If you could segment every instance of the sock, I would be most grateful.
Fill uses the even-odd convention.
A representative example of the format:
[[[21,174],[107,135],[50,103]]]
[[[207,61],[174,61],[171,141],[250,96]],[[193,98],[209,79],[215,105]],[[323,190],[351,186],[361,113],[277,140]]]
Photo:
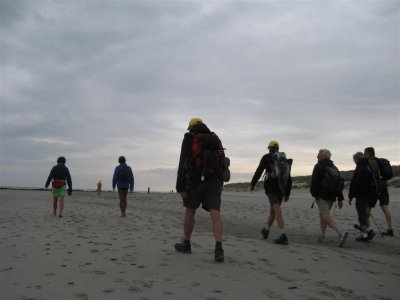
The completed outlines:
[[[222,242],[221,241],[217,241],[216,244],[216,248],[221,248],[222,246]]]
[[[190,240],[188,240],[184,239],[183,244],[186,245],[190,245],[191,244]]]
[[[366,238],[368,237],[368,233],[362,233],[362,235],[365,239]]]

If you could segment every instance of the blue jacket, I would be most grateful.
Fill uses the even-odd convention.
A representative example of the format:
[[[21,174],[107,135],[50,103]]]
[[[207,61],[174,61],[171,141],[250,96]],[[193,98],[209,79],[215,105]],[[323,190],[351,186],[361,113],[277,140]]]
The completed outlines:
[[[66,180],[67,183],[70,190],[71,189],[72,191],[72,182],[69,170],[68,169],[64,164],[58,164],[52,168],[45,185],[46,189],[49,186],[52,179],[57,179]]]
[[[116,167],[113,175],[112,184],[113,190],[117,186],[118,189],[129,189],[133,190],[134,188],[134,176],[131,167],[129,166],[125,163],[121,163],[120,165]],[[120,178],[120,175],[122,171],[126,170],[128,177],[126,180]]]

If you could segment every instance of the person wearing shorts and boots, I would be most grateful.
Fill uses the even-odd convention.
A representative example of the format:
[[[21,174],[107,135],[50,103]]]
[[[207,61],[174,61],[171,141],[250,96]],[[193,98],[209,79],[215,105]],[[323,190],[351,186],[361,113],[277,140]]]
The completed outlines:
[[[282,188],[279,183],[277,178],[270,176],[271,173],[274,168],[274,155],[279,155],[279,143],[276,141],[271,141],[268,146],[269,153],[263,156],[259,164],[251,181],[251,185],[250,190],[253,191],[255,186],[265,170],[267,175],[264,185],[265,192],[269,200],[270,206],[269,215],[265,227],[261,231],[263,238],[267,239],[271,228],[275,219],[276,219],[280,234],[277,240],[276,238],[274,243],[279,244],[288,245],[288,239],[285,232],[283,216],[282,215],[281,205],[282,201],[287,202],[289,199],[292,185],[292,181],[289,170],[286,186]],[[290,164],[291,166],[291,159]]]
[[[385,180],[383,180],[380,174],[378,160],[375,156],[375,151],[373,147],[368,147],[364,149],[364,154],[367,159],[370,166],[374,171],[375,178],[379,183],[380,190],[379,192],[378,199],[382,210],[385,216],[387,222],[387,226],[388,226],[387,230],[383,232],[383,235],[389,236],[393,236],[394,234],[392,227],[392,219],[391,214],[388,207],[389,203],[389,196],[387,184]]]
[[[51,181],[52,185],[53,205],[53,212],[56,217],[58,208],[59,210],[58,216],[61,218],[63,215],[64,203],[64,199],[67,193],[70,197],[72,194],[72,181],[71,176],[69,170],[65,165],[66,161],[65,157],[59,157],[57,160],[57,164],[52,168],[47,180],[45,184],[45,188],[47,189]],[[68,189],[66,188],[68,183]]]
[[[184,240],[180,243],[175,244],[176,251],[184,253],[191,253],[191,236],[194,229],[196,211],[202,204],[202,208],[209,212],[213,225],[213,229],[215,240],[214,260],[220,262],[224,261],[224,252],[222,245],[223,222],[220,213],[222,187],[223,183],[221,179],[217,176],[203,177],[198,178],[191,176],[191,168],[194,157],[193,156],[194,141],[197,135],[211,135],[213,134],[200,118],[194,118],[189,121],[188,132],[184,136],[181,149],[178,171],[177,175],[176,190],[181,195],[185,212],[183,226]]]
[[[322,183],[327,171],[326,167],[331,167],[337,170],[331,159],[331,152],[327,149],[320,149],[317,156],[318,162],[314,167],[312,174],[310,189],[310,194],[314,197],[319,209],[320,223],[320,227],[321,233],[319,238],[319,242],[323,242],[325,238],[325,233],[328,226],[336,232],[338,236],[338,243],[339,247],[343,247],[348,235],[348,231],[340,231],[334,219],[330,214],[330,211],[337,198],[338,200],[338,205],[341,210],[344,198],[342,191],[337,191],[333,192],[327,189]]]
[[[350,206],[352,203],[352,199],[356,197],[356,207],[359,223],[354,225],[355,228],[361,231],[361,236],[357,237],[355,241],[362,242],[367,242],[373,239],[375,234],[370,225],[369,219],[371,207],[374,207],[377,201],[377,190],[376,181],[374,180],[372,168],[370,168],[367,160],[362,152],[358,152],[353,155],[353,159],[356,165],[356,167],[351,180],[348,196]]]
[[[120,203],[119,204],[121,213],[121,217],[126,217],[127,199],[128,190],[133,193],[134,187],[134,176],[131,167],[126,164],[126,160],[124,156],[120,156],[118,160],[119,164],[115,169],[112,181],[112,187],[114,192],[117,185]]]

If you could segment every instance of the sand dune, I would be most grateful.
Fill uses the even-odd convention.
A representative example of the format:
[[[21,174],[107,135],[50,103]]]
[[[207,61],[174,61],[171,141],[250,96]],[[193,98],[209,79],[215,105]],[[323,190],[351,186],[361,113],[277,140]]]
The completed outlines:
[[[20,191],[0,190],[1,259],[0,264],[1,299],[205,299],[209,300],[230,299],[397,299],[400,292],[400,263],[399,190],[392,190],[390,207],[393,214],[395,237],[377,237],[367,245],[353,241],[358,234],[351,226],[357,221],[355,207],[347,204],[342,210],[336,209],[334,213],[339,224],[350,231],[349,240],[343,248],[337,248],[335,232],[328,231],[326,244],[317,243],[319,225],[317,208],[310,209],[312,200],[306,190],[294,190],[292,197],[283,207],[289,241],[289,246],[273,245],[273,240],[278,234],[275,226],[268,240],[262,240],[260,230],[264,222],[267,203],[263,193],[223,193],[222,215],[225,227],[224,234],[225,263],[216,263],[213,259],[214,244],[209,215],[200,209],[197,214],[197,221],[192,241],[192,255],[176,253],[173,246],[182,236],[183,209],[178,194],[157,193],[149,194],[139,193],[129,194],[127,218],[120,218],[117,193],[104,193],[99,197],[95,192],[78,192],[67,198],[63,218],[53,217],[51,193],[44,191]],[[382,212],[377,207],[373,213],[379,227],[386,228]]]

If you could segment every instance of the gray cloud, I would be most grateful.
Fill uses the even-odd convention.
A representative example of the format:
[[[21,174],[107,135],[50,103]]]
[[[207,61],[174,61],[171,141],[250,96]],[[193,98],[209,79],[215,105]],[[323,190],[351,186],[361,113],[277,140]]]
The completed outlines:
[[[307,2],[237,1],[4,1],[0,2],[1,22],[1,185],[42,186],[51,167],[59,155],[65,155],[77,187],[92,188],[100,177],[108,185],[119,155],[123,154],[134,167],[139,190],[150,185],[163,190],[174,188],[181,141],[189,118],[199,116],[220,136],[232,161],[232,180],[242,181],[254,171],[270,139],[280,140],[283,149],[294,159],[293,173],[297,175],[310,174],[318,148],[331,148],[336,165],[343,169],[353,168],[351,154],[367,146],[374,145],[378,154],[399,165],[399,29],[398,14],[400,6],[397,1],[366,2],[354,1],[313,1]]]

